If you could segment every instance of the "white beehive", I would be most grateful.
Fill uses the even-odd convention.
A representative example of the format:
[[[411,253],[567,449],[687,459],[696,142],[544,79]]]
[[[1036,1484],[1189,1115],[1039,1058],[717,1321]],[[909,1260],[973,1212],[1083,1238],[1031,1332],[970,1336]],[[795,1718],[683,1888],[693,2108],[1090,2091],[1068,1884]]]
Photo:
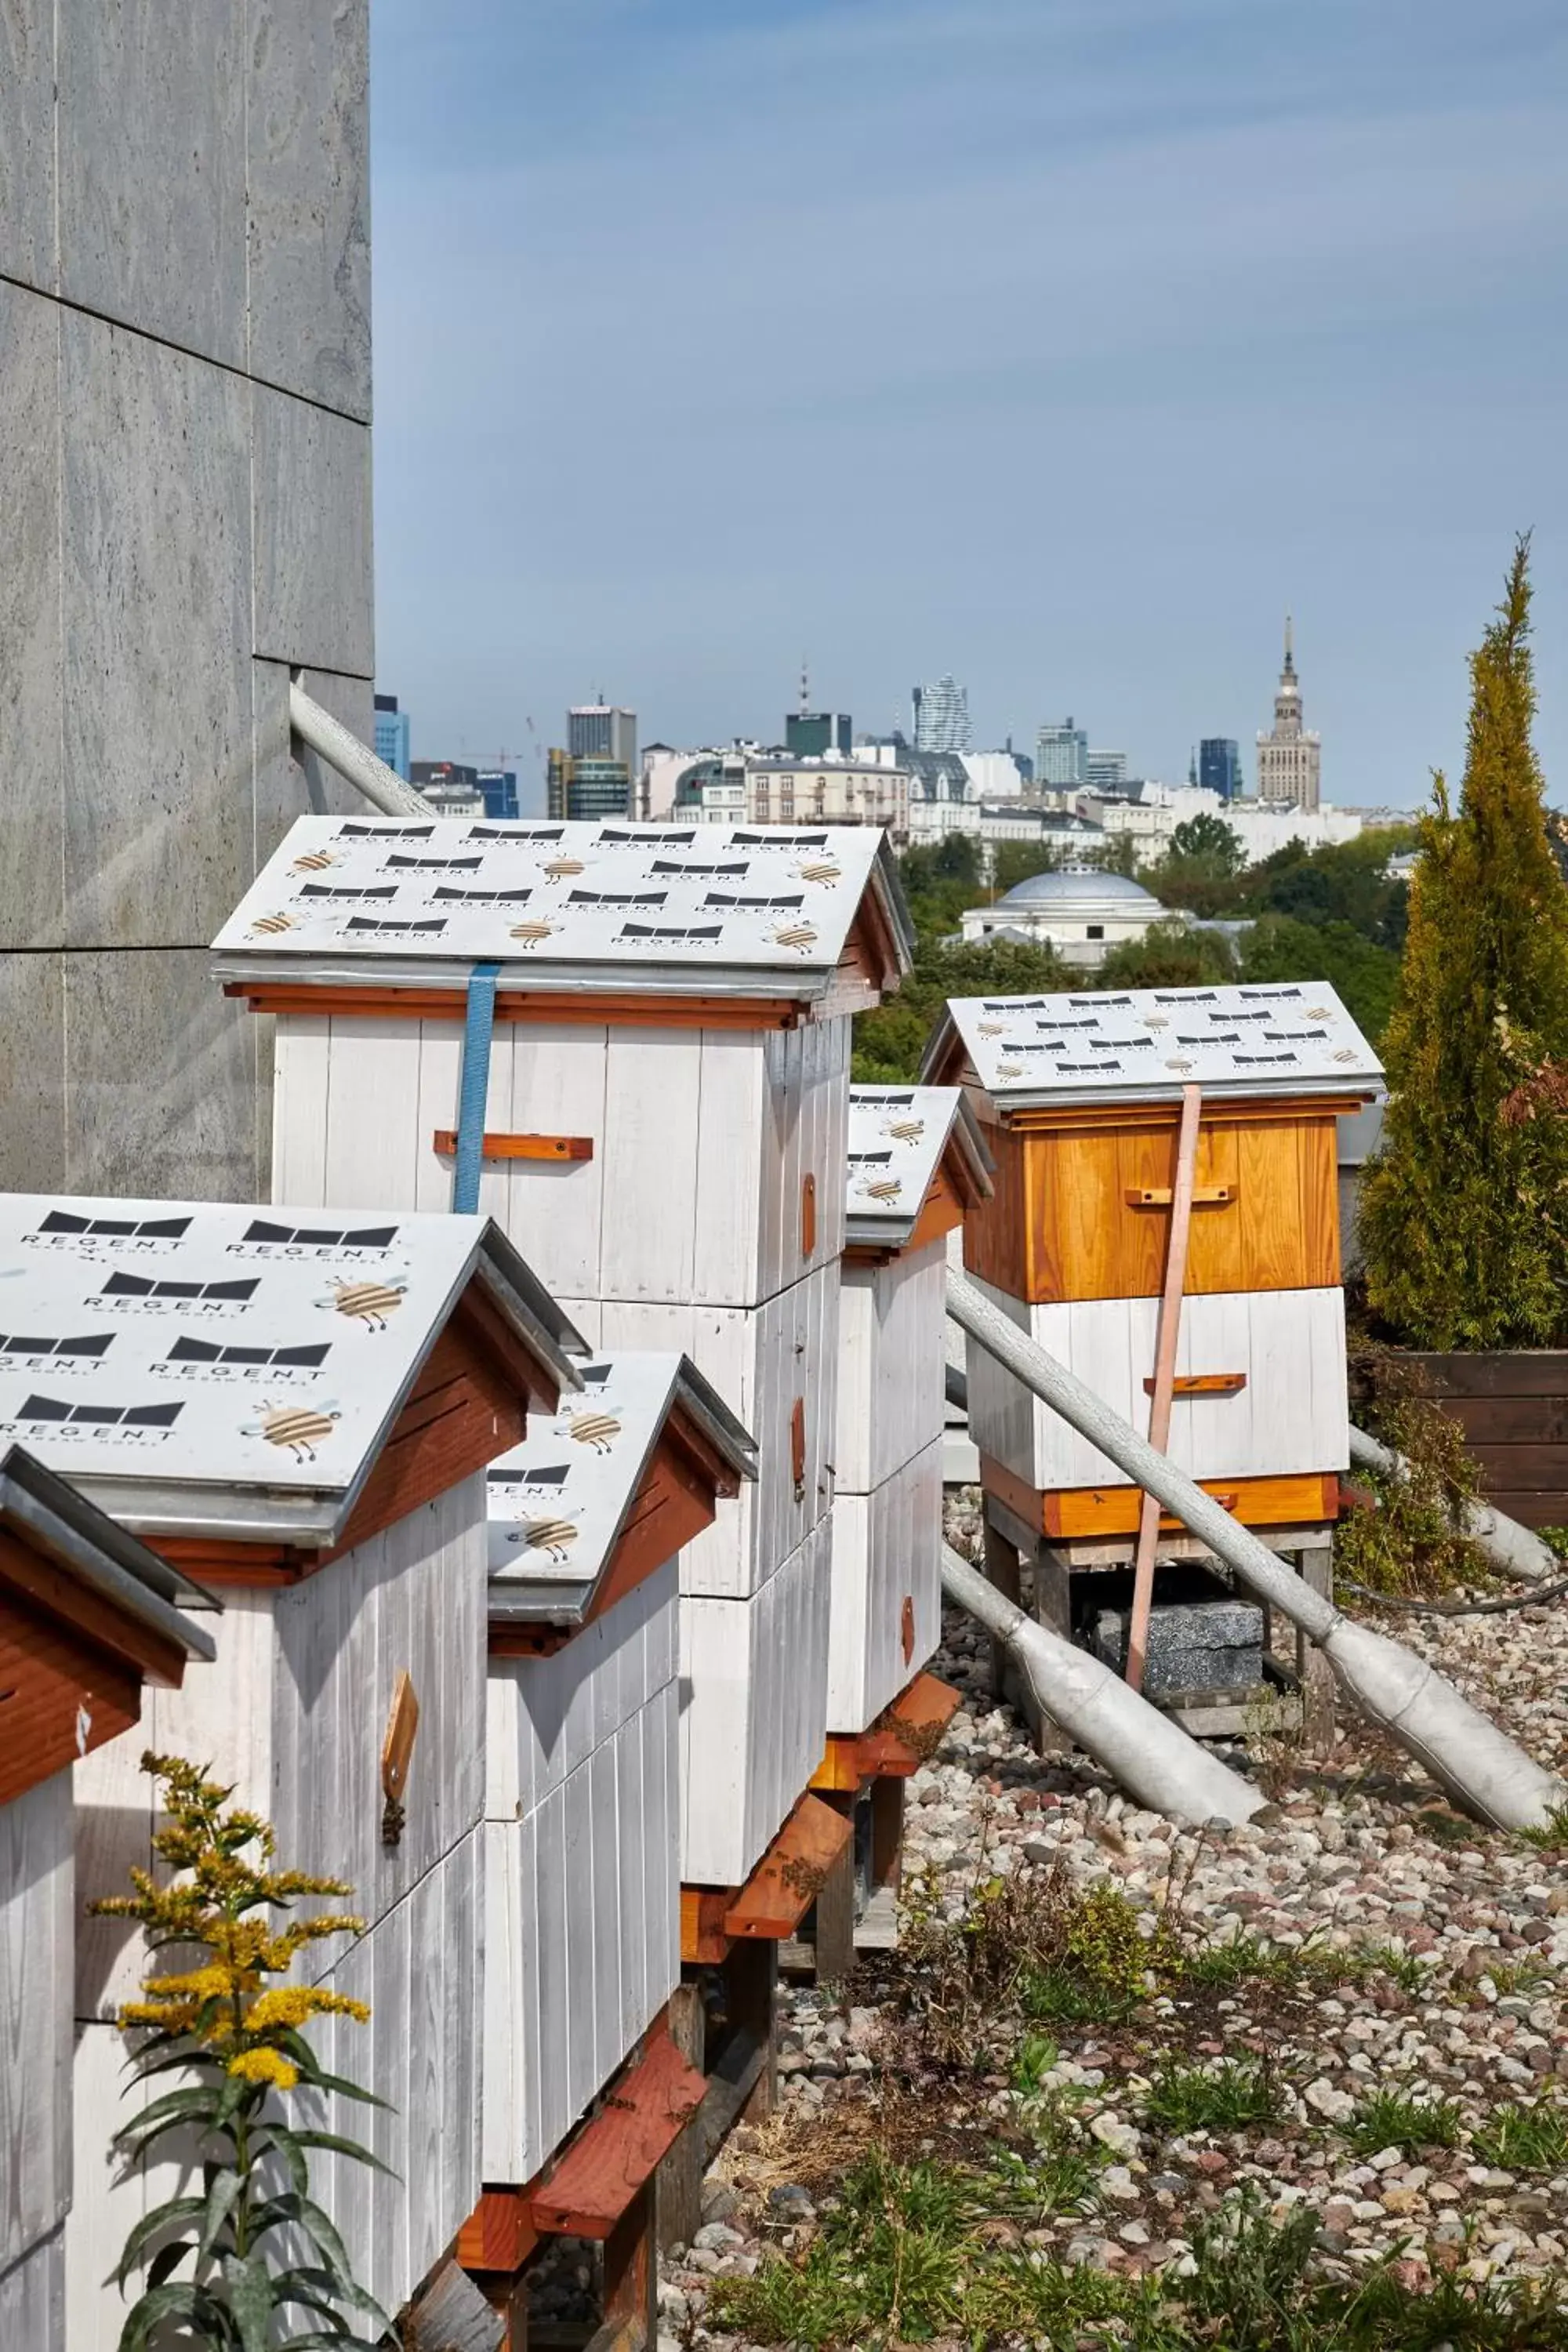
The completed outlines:
[[[188,1622],[175,1604],[210,1611],[212,1601],[15,1444],[0,1454],[0,1670],[5,1727],[0,1741],[0,2344],[32,2352],[63,2352],[66,2340],[66,2221],[73,2196],[72,2053],[77,1916],[72,1760],[136,1724],[146,1681],[178,1686],[188,1658],[212,1658],[213,1638]]]
[[[984,1145],[958,1087],[853,1087],[851,1092],[846,1194],[847,1249],[843,1285],[833,1525],[834,1551],[828,1729],[841,1735],[865,1731],[937,1646],[941,1611],[942,1446],[944,1421],[946,1236],[990,1190]]]
[[[792,1706],[770,1736],[791,1743],[767,1758],[766,1783],[785,1792],[776,1811],[742,1763],[723,1835],[688,1838],[683,1875],[706,1884],[716,1851],[743,1877],[818,1763],[826,1734],[828,1547],[814,1540],[830,1509],[850,1021],[907,967],[909,937],[882,835],[862,829],[356,823],[313,818],[297,825],[218,940],[216,967],[229,988],[277,1017],[275,1188],[331,1204],[374,1178],[378,1196],[437,1207],[450,1197],[467,992],[476,963],[496,968],[480,1198],[524,1249],[595,1348],[685,1351],[757,1438],[760,1476],[681,1557],[683,1605],[706,1611],[681,1636],[692,1656],[756,1654],[761,1597],[775,1576],[791,1580]],[[767,1710],[744,1706],[759,1738]]]
[[[965,1265],[1003,1308],[1140,1430],[1148,1426],[1184,1088],[1201,1087],[1201,1111],[1168,1446],[1171,1457],[1249,1525],[1299,1527],[1332,1519],[1349,1440],[1336,1187],[1335,1117],[1376,1090],[1379,1065],[1331,988],[1311,983],[954,1001],[927,1057],[927,1071],[965,1085],[997,1162],[994,1197],[964,1228]],[[1123,1540],[1136,1529],[1139,1500],[1127,1477],[976,1348],[969,1350],[969,1416],[986,1483],[1013,1511],[1054,1538]]]
[[[523,1435],[530,1400],[552,1411],[575,1376],[561,1349],[573,1335],[504,1238],[479,1218],[302,1214],[230,1206],[0,1196],[0,1439],[22,1444],[158,1553],[225,1595],[216,1662],[152,1701],[148,1734],[123,1734],[75,1768],[82,1896],[123,1890],[129,1866],[151,1864],[152,1792],[138,1759],[146,1745],[203,1762],[274,1824],[289,1864],[350,1882],[368,1930],[349,1948],[331,1947],[330,1983],[373,2006],[369,2029],[321,2028],[318,2041],[327,2065],[373,2083],[390,2106],[334,2116],[332,2127],[368,2138],[397,2178],[324,2157],[316,2176],[361,2279],[395,2311],[467,2219],[478,2195],[487,1525],[484,1470],[499,1450]],[[146,1968],[141,1936],[120,1921],[84,1924],[77,1944],[77,2202],[69,2223],[70,2344],[98,2352],[119,2299],[100,2284],[138,2210],[167,2192],[166,2168],[111,2189],[104,2154],[119,2117],[121,2055],[112,2018]],[[381,1753],[404,1675],[420,1710],[400,1834],[387,1842]]]
[[[489,1476],[490,1588],[486,1815],[487,1946],[483,2176],[489,2185],[529,2183],[646,2032],[680,1979],[678,1549],[755,1468],[751,1440],[690,1363],[677,1355],[639,1354],[585,1361],[583,1391],[491,1467]]]

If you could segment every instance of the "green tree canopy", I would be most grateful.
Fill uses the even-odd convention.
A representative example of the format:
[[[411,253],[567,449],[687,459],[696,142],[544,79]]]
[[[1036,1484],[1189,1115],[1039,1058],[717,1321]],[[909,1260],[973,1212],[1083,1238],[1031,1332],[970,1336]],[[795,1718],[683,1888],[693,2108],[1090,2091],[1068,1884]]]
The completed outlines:
[[[917,1078],[925,1048],[949,998],[982,994],[1036,993],[1064,990],[1078,980],[1051,947],[1005,940],[946,947],[925,942],[917,950],[912,971],[899,992],[878,1010],[859,1016],[856,1024],[853,1076],[859,1083],[902,1084]]]
[[[1238,875],[1246,864],[1246,851],[1231,825],[1211,813],[1201,812],[1173,827],[1170,842],[1170,854],[1179,859],[1203,862],[1212,866],[1220,877]]]
[[[1191,929],[1179,923],[1152,924],[1142,940],[1128,940],[1110,950],[1097,973],[1088,976],[1088,985],[1121,990],[1209,986],[1235,979],[1237,962],[1226,934],[1205,929]]]
[[[1365,1174],[1359,1215],[1373,1307],[1409,1341],[1437,1349],[1539,1346],[1568,1338],[1568,896],[1548,840],[1542,774],[1531,738],[1535,699],[1530,644],[1528,541],[1520,542],[1498,614],[1471,661],[1472,695],[1465,774],[1458,813],[1452,814],[1442,777],[1420,828],[1421,855],[1410,897],[1408,938],[1384,1050],[1391,1092],[1383,1151]]]

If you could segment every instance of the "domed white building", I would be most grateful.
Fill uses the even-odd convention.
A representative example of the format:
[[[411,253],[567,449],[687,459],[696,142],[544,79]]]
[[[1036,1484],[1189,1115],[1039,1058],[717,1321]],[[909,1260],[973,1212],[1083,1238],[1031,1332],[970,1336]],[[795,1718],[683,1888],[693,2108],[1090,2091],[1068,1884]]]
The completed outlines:
[[[1148,891],[1130,877],[1088,867],[1070,867],[1027,877],[991,905],[966,909],[960,918],[964,943],[979,943],[1004,938],[1050,945],[1070,964],[1084,970],[1098,969],[1110,949],[1129,940],[1141,940],[1152,924],[1186,922],[1184,912],[1166,908]]]

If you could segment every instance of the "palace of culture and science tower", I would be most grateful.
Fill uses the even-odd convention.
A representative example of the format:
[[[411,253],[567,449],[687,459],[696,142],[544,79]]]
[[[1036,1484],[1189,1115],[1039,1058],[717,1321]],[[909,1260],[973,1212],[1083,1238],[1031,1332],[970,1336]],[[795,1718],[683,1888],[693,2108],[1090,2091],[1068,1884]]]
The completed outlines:
[[[1274,707],[1274,725],[1270,731],[1257,735],[1258,795],[1264,805],[1290,806],[1314,812],[1320,805],[1321,739],[1318,733],[1303,730],[1300,690],[1293,661],[1291,620],[1286,618],[1284,663]]]

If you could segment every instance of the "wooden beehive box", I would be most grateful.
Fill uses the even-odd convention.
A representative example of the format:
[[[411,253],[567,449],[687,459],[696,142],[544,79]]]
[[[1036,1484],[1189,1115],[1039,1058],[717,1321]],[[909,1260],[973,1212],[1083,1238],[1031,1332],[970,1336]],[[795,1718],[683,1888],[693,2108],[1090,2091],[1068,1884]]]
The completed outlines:
[[[486,1857],[487,1946],[483,2176],[489,2185],[530,2183],[651,2025],[679,1979],[679,1735],[678,1551],[755,1470],[751,1439],[686,1359],[645,1353],[585,1361],[583,1391],[490,1468]]]
[[[939,1637],[941,1603],[942,1448],[944,1421],[946,1236],[989,1192],[988,1154],[959,1087],[853,1087],[851,1093],[846,1196],[847,1235],[837,1411],[828,1727],[834,1734],[866,1730],[929,1657]]]
[[[152,1794],[138,1760],[145,1745],[204,1761],[277,1827],[279,1852],[294,1867],[350,1881],[368,1930],[349,1948],[331,1947],[332,1985],[373,2004],[373,2023],[353,2036],[323,2027],[318,2046],[391,2102],[364,2132],[397,2179],[325,2157],[317,2178],[364,2284],[395,2310],[466,2219],[478,2193],[487,1528],[484,1470],[523,1434],[530,1401],[552,1411],[575,1377],[561,1348],[573,1335],[506,1241],[479,1218],[336,1218],[228,1206],[0,1196],[0,1257],[7,1324],[0,1352],[0,1439],[24,1444],[97,1506],[225,1600],[215,1662],[152,1700],[150,1736],[126,1732],[76,1766],[81,1895],[122,1890],[130,1865],[151,1864]],[[99,2285],[138,2210],[169,2189],[142,2176],[111,2190],[104,2154],[120,2116],[121,2053],[111,2020],[146,1963],[139,1931],[102,1920],[83,1925],[77,1945],[77,2198],[69,2226],[73,2342],[105,2340],[119,2297]],[[388,1840],[382,1759],[405,1675],[420,1714],[395,1843]],[[361,2109],[336,2118],[336,2129],[360,2132]]]
[[[688,1354],[758,1440],[759,1476],[681,1556],[683,1610],[707,1612],[682,1630],[691,1657],[756,1655],[762,1618],[746,1619],[773,1578],[788,1580],[792,1657],[787,1752],[776,1759],[785,1801],[761,1832],[764,1843],[818,1762],[826,1732],[827,1546],[815,1540],[830,1510],[850,1022],[907,968],[908,930],[884,838],[874,829],[357,823],[310,818],[296,826],[216,943],[225,985],[278,1018],[275,1187],[326,1204],[365,1193],[439,1207],[450,1197],[468,987],[477,962],[497,968],[480,1201],[520,1242],[592,1345],[609,1352],[672,1349]],[[721,1839],[742,1877],[758,1857]],[[747,1788],[743,1817],[761,1818]]]
[[[78,1910],[71,1768],[76,1759],[137,1724],[145,1682],[178,1687],[188,1658],[212,1658],[214,1640],[181,1613],[183,1608],[211,1609],[209,1599],[14,1444],[0,1455],[0,2344],[31,2352],[62,2352],[66,2340],[66,2220],[72,2196],[73,1974]]]
[[[1332,1517],[1348,1442],[1336,1175],[1336,1117],[1375,1091],[1380,1066],[1331,988],[1304,984],[953,1001],[928,1055],[928,1075],[958,1080],[967,1087],[995,1158],[994,1196],[965,1224],[965,1265],[1005,1309],[1135,1425],[1146,1428],[1184,1087],[1201,1086],[1202,1109],[1169,1453],[1251,1525],[1310,1525]],[[970,1349],[970,1421],[990,1486],[1053,1537],[1122,1536],[1136,1528],[1139,1498],[1123,1475],[979,1350]]]

